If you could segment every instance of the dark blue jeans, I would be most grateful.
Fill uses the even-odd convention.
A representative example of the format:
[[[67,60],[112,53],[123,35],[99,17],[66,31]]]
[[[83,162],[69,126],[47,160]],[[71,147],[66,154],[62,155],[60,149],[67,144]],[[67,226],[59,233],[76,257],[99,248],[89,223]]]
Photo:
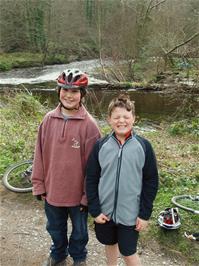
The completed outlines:
[[[51,205],[45,200],[45,211],[47,218],[47,223],[46,228],[50,235],[52,239],[52,244],[50,249],[51,251],[51,257],[57,262],[59,262],[66,258],[68,254],[72,257],[74,261],[84,260],[86,258],[87,252],[86,246],[88,242],[88,237],[87,222],[88,212],[81,212],[79,206],[73,207],[56,207]],[[68,239],[68,217],[70,217],[72,224],[72,230],[71,234]]]

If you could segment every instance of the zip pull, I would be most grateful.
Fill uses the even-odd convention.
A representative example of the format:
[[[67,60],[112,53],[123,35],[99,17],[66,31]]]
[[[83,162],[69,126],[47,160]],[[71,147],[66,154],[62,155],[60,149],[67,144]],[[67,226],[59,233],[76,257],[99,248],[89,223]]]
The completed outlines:
[[[122,145],[120,145],[118,154],[118,158],[120,158],[122,150]]]

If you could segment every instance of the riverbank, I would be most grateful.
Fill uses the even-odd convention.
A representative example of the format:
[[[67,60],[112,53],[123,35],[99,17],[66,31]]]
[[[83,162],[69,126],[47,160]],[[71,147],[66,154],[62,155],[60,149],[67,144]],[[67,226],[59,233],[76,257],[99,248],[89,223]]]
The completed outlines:
[[[59,70],[63,72],[63,67],[68,65],[68,67],[77,68],[80,62],[80,69],[89,73],[92,69],[91,87],[97,89],[101,89],[114,90],[118,89],[131,90],[154,91],[169,93],[190,93],[199,94],[199,88],[198,65],[197,63],[190,68],[170,67],[163,72],[161,71],[157,71],[152,63],[150,67],[151,72],[149,76],[146,71],[142,70],[143,66],[139,65],[135,75],[134,79],[126,81],[124,77],[120,80],[115,73],[115,77],[110,75],[111,72],[113,76],[115,65],[119,64],[123,65],[119,62],[113,62],[110,60],[106,60],[102,63],[99,59],[94,59],[84,55],[67,55],[60,54],[48,55],[43,62],[43,55],[39,53],[19,52],[11,53],[0,54],[0,74],[3,83],[0,84],[14,85],[21,84],[25,85],[32,84],[43,84],[44,87],[46,82],[55,81],[58,75],[52,75],[50,67],[54,65],[61,65],[62,69]],[[40,74],[38,71],[38,78],[34,72],[33,67],[40,67]],[[13,70],[12,74],[17,76],[16,77],[10,76],[8,70]],[[3,78],[4,72],[7,79]],[[96,82],[93,82],[92,78],[96,79]],[[14,78],[19,79],[18,83]],[[91,61],[88,65],[86,61]],[[8,83],[4,83],[6,79]],[[74,66],[75,61],[77,66]],[[139,77],[142,73],[142,78]]]
[[[140,121],[136,126],[136,132],[150,140],[155,150],[158,163],[160,179],[160,188],[155,202],[149,230],[142,235],[141,244],[145,246],[147,242],[150,247],[151,240],[156,241],[164,252],[177,257],[188,258],[190,265],[199,264],[198,257],[199,247],[196,243],[189,240],[184,237],[184,231],[196,231],[199,226],[198,216],[180,210],[182,221],[181,227],[177,230],[167,232],[161,229],[157,224],[157,219],[159,212],[172,205],[171,201],[172,195],[183,194],[197,194],[197,184],[199,180],[199,167],[198,163],[199,151],[198,141],[199,131],[199,119],[195,116],[190,118],[183,119],[176,121],[169,121],[161,120],[156,127],[151,124],[153,130],[145,130],[146,121]],[[32,157],[38,126],[44,114],[48,111],[48,106],[41,105],[30,93],[22,93],[6,97],[1,103],[0,114],[1,131],[0,146],[1,151],[0,160],[0,175],[2,176],[7,166],[14,162]],[[21,196],[29,206],[32,205],[32,198],[27,196]],[[103,125],[101,130],[105,135],[110,129]],[[16,205],[20,197],[18,196],[14,200]]]
[[[20,52],[14,52],[12,53],[0,53],[0,71],[8,71],[14,69],[20,68],[37,67],[41,67],[47,65],[62,64],[66,64],[73,61],[78,61],[86,59],[89,59],[89,56],[85,57],[82,55],[78,55],[77,53],[73,55],[59,54],[60,53],[47,55],[44,59],[44,55],[40,53]]]

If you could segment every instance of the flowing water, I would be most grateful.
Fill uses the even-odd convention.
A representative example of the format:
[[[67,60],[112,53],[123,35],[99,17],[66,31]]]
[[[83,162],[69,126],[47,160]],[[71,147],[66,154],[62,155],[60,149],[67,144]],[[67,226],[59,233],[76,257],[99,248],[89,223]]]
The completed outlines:
[[[45,101],[48,100],[48,102],[52,108],[57,105],[57,96],[55,90],[56,85],[55,81],[58,76],[64,69],[73,68],[77,68],[88,73],[89,75],[89,83],[91,86],[88,91],[88,94],[86,98],[86,105],[89,111],[97,117],[102,118],[105,116],[108,104],[113,97],[124,91],[120,90],[101,90],[92,88],[92,84],[106,84],[106,81],[97,79],[95,78],[96,68],[100,68],[100,64],[99,60],[85,60],[87,61],[74,62],[63,65],[55,65],[42,67],[37,67],[21,69],[16,69],[9,71],[0,73],[0,87],[5,89],[12,88],[27,89],[32,91],[32,93],[40,96],[41,101]],[[176,98],[171,98],[170,95],[159,92],[148,92],[129,90],[124,90],[129,94],[131,99],[135,101],[136,111],[137,115],[145,118],[165,116],[166,115],[171,115],[175,112],[177,107],[182,103],[182,99]]]

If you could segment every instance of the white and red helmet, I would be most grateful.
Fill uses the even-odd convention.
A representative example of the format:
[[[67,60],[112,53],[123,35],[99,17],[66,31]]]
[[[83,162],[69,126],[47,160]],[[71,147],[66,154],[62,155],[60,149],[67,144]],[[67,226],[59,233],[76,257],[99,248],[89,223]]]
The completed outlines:
[[[162,228],[170,230],[177,229],[179,228],[181,224],[180,217],[178,210],[178,208],[167,208],[163,211],[161,211],[158,217],[158,223]]]
[[[57,85],[60,87],[68,89],[84,88],[87,87],[88,83],[88,76],[83,72],[77,69],[67,69],[61,73],[57,79]]]

